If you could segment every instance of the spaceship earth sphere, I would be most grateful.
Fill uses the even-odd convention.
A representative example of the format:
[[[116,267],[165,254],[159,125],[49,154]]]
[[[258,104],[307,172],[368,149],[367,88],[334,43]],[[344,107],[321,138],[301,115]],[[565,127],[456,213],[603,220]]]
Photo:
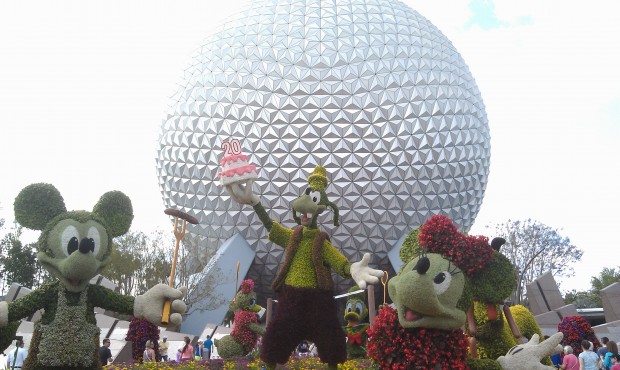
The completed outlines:
[[[253,187],[273,219],[294,227],[289,203],[307,187],[307,178],[317,163],[327,168],[330,182],[326,191],[340,209],[341,226],[333,227],[331,212],[320,217],[321,227],[330,234],[332,243],[354,263],[366,252],[374,253],[371,266],[392,271],[387,254],[403,235],[420,226],[431,214],[447,214],[464,232],[471,227],[481,205],[489,174],[490,138],[487,118],[480,92],[465,62],[450,41],[429,21],[402,2],[387,0],[254,0],[212,34],[195,55],[162,123],[156,161],[159,183],[166,207],[175,207],[198,217],[200,224],[187,227],[193,241],[203,252],[216,250],[225,240],[240,232],[257,254],[246,278],[254,279],[259,296],[271,296],[271,285],[284,251],[267,240],[266,231],[250,206],[238,206],[219,185],[217,177],[224,139],[237,138],[260,174]],[[346,290],[353,284],[352,280],[336,278],[338,293]]]

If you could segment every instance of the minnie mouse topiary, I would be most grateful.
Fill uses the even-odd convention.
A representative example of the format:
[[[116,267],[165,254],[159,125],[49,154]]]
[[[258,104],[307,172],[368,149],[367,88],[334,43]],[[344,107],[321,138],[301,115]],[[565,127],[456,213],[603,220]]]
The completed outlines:
[[[388,282],[388,291],[396,309],[385,307],[381,310],[369,332],[368,354],[384,369],[484,369],[547,369],[540,362],[541,358],[556,350],[561,350],[558,345],[562,337],[561,332],[538,345],[538,334],[528,344],[520,346],[518,351],[512,350],[499,361],[492,359],[472,359],[468,357],[468,340],[462,329],[466,321],[466,314],[474,299],[496,304],[511,292],[512,268],[504,272],[500,271],[505,261],[489,244],[487,237],[462,235],[447,216],[437,215],[431,217],[419,230],[419,248],[413,253],[414,258],[406,264],[398,275]],[[498,279],[486,280],[482,277],[485,271],[499,270]],[[505,275],[509,277],[501,279]]]

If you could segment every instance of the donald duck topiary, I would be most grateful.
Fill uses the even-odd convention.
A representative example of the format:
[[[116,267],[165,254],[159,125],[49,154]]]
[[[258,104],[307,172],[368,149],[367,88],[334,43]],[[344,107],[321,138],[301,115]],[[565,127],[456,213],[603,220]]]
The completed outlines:
[[[180,324],[186,305],[181,299],[186,292],[160,283],[142,295],[134,297],[122,295],[99,285],[92,285],[88,282],[110,263],[113,246],[112,238],[127,233],[133,218],[131,200],[119,190],[105,193],[91,211],[67,211],[62,196],[52,184],[39,183],[27,186],[18,195],[14,203],[15,218],[22,226],[35,230],[42,230],[37,245],[39,262],[57,280],[46,284],[13,302],[0,302],[0,336],[4,342],[15,334],[17,320],[30,316],[40,309],[44,309],[42,317],[35,325],[28,356],[22,369],[101,369],[98,353],[100,329],[96,326],[94,306],[124,314],[130,314],[155,324],[160,324],[163,303],[169,299],[173,300],[170,325],[175,326]]]
[[[344,317],[346,324],[343,328],[347,337],[347,351],[348,359],[363,358],[367,356],[366,344],[368,339],[367,330],[369,326],[368,322],[364,322],[368,315],[368,309],[365,303],[363,291],[356,294],[350,295],[347,301],[345,309]],[[348,293],[352,293],[359,290],[358,286],[353,286]]]
[[[545,365],[541,364],[541,359],[562,348],[558,346],[563,334],[558,333],[540,344],[537,333],[529,342],[510,349],[507,354],[496,359],[474,359],[469,356],[469,341],[463,330],[474,299],[494,305],[511,293],[511,285],[514,280],[512,265],[507,271],[502,271],[502,266],[506,267],[504,258],[490,245],[486,237],[462,235],[447,216],[437,215],[431,217],[420,229],[417,236],[419,245],[412,258],[388,284],[388,291],[396,309],[389,306],[382,308],[369,331],[368,355],[376,361],[382,369],[503,369],[507,370],[526,369],[546,369]],[[485,272],[498,272],[489,279]],[[493,245],[502,244],[496,240]]]
[[[244,356],[254,350],[258,340],[258,336],[264,334],[264,330],[258,323],[257,313],[261,311],[262,307],[256,304],[256,294],[254,291],[254,282],[249,279],[242,281],[240,291],[236,294],[235,299],[230,303],[229,310],[234,316],[232,320],[234,326],[230,335],[227,335],[220,339],[216,339],[214,343],[218,351],[219,356],[225,359],[236,357]]]

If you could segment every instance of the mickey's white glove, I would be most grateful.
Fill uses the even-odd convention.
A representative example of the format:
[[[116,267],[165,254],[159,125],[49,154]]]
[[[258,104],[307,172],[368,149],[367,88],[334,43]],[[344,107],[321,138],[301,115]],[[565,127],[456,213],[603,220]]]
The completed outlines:
[[[142,295],[136,296],[134,303],[134,316],[140,319],[144,319],[155,325],[161,325],[162,313],[162,309],[165,301],[169,299],[172,300],[171,307],[171,313],[169,323],[170,326],[179,326],[182,320],[182,315],[186,310],[186,304],[181,300],[187,292],[187,288],[183,287],[176,289],[164,284],[157,284]]]
[[[233,183],[225,186],[226,189],[231,197],[237,202],[241,204],[246,204],[252,206],[256,205],[260,202],[259,197],[252,192],[253,185],[254,179],[248,179],[246,183],[241,182]]]
[[[370,253],[365,253],[362,259],[358,262],[352,263],[350,269],[350,273],[353,279],[360,288],[361,289],[365,289],[368,284],[374,284],[378,283],[380,278],[384,276],[384,272],[382,270],[378,270],[368,267],[368,265],[370,258]]]
[[[518,345],[510,349],[508,353],[504,356],[500,356],[497,360],[504,370],[539,370],[554,369],[554,367],[541,364],[541,359],[561,352],[563,348],[559,344],[563,338],[563,333],[559,332],[540,343],[538,334],[534,334],[528,343]]]

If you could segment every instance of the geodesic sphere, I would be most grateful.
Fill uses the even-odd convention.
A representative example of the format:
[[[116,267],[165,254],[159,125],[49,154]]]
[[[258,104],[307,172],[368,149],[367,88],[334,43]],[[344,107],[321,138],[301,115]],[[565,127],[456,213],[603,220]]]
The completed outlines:
[[[196,216],[201,223],[187,229],[203,250],[214,250],[235,233],[241,233],[257,253],[247,277],[255,280],[258,296],[271,295],[271,285],[283,255],[283,249],[268,241],[267,232],[250,206],[238,206],[219,185],[218,176],[222,142],[232,137],[242,140],[243,151],[258,168],[259,176],[253,187],[273,219],[294,227],[290,204],[307,186],[307,178],[317,163],[327,168],[330,183],[327,188],[328,198],[339,206],[341,226],[333,227],[331,211],[320,218],[321,227],[330,234],[332,243],[352,262],[359,260],[366,251],[374,254],[371,266],[392,271],[386,254],[403,235],[420,226],[431,214],[446,213],[464,232],[471,227],[481,205],[488,177],[490,151],[488,122],[481,96],[469,69],[450,41],[429,21],[401,2],[386,0],[265,0],[252,2],[206,41],[194,58],[162,124],[157,160],[159,183],[166,207],[175,207]],[[337,292],[343,292],[353,285],[352,280],[337,278]]]

